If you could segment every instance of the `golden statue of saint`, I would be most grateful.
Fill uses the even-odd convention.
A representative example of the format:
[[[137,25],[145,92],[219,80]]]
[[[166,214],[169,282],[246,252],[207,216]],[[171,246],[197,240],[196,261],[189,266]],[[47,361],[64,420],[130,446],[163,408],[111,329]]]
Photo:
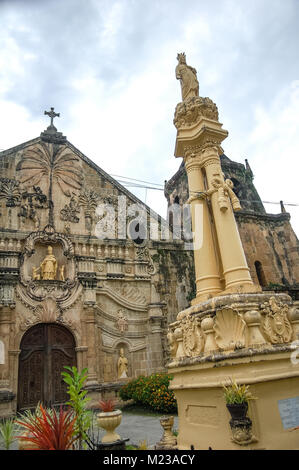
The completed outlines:
[[[178,64],[175,71],[176,75],[176,78],[180,80],[181,86],[182,97],[183,101],[191,97],[199,97],[199,84],[197,78],[197,74],[196,69],[186,64],[186,59],[185,52],[177,55]]]
[[[125,358],[124,354],[124,350],[122,347],[120,350],[120,355],[118,361],[118,378],[126,378],[128,377],[127,372],[128,374],[128,362],[127,358]]]
[[[53,248],[49,244],[48,249],[48,253],[47,255],[42,262],[40,266],[41,272],[41,276],[42,280],[55,280],[56,276],[57,268],[57,261],[54,255],[53,254]]]

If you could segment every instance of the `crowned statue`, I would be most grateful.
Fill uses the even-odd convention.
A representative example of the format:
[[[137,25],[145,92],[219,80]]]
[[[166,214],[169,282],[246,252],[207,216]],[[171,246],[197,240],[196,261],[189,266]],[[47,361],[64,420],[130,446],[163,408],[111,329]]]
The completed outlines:
[[[176,78],[180,80],[181,85],[182,99],[184,101],[192,97],[199,97],[199,84],[197,78],[197,73],[196,69],[186,64],[186,58],[185,53],[179,53],[177,56],[178,64],[175,71],[176,75]]]

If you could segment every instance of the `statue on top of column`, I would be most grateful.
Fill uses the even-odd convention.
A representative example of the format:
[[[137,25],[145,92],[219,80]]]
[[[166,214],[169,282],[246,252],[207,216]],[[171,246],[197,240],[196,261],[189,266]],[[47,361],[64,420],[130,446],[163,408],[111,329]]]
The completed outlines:
[[[179,53],[177,56],[178,64],[175,71],[176,75],[176,78],[180,80],[181,85],[182,99],[184,101],[189,98],[194,97],[199,97],[199,84],[197,78],[197,73],[196,69],[186,64],[186,58],[185,53]]]

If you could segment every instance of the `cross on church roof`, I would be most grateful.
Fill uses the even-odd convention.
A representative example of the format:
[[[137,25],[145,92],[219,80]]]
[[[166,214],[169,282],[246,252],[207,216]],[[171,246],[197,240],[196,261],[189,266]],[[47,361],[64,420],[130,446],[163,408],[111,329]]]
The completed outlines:
[[[54,112],[54,107],[51,107],[50,111],[44,111],[44,114],[49,116],[51,120],[51,122],[50,127],[54,127],[53,123],[53,119],[56,117],[60,117],[60,113],[58,113]]]
[[[57,132],[56,128],[53,124],[53,119],[56,117],[60,117],[60,113],[56,113],[53,106],[52,108],[51,106],[50,111],[44,111],[44,114],[49,116],[51,120],[50,124],[44,132],[42,132],[40,136],[43,141],[50,143],[60,144],[64,144],[66,142],[66,138],[61,132]]]

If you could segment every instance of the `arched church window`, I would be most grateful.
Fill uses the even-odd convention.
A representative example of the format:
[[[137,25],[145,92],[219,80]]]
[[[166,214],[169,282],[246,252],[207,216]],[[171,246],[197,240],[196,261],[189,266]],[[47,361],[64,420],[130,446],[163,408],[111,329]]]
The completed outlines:
[[[262,264],[260,261],[255,261],[255,267],[258,280],[261,287],[265,287],[267,284],[266,278],[264,272]]]
[[[180,200],[178,196],[177,195],[174,199],[174,203],[176,204],[180,204]]]

